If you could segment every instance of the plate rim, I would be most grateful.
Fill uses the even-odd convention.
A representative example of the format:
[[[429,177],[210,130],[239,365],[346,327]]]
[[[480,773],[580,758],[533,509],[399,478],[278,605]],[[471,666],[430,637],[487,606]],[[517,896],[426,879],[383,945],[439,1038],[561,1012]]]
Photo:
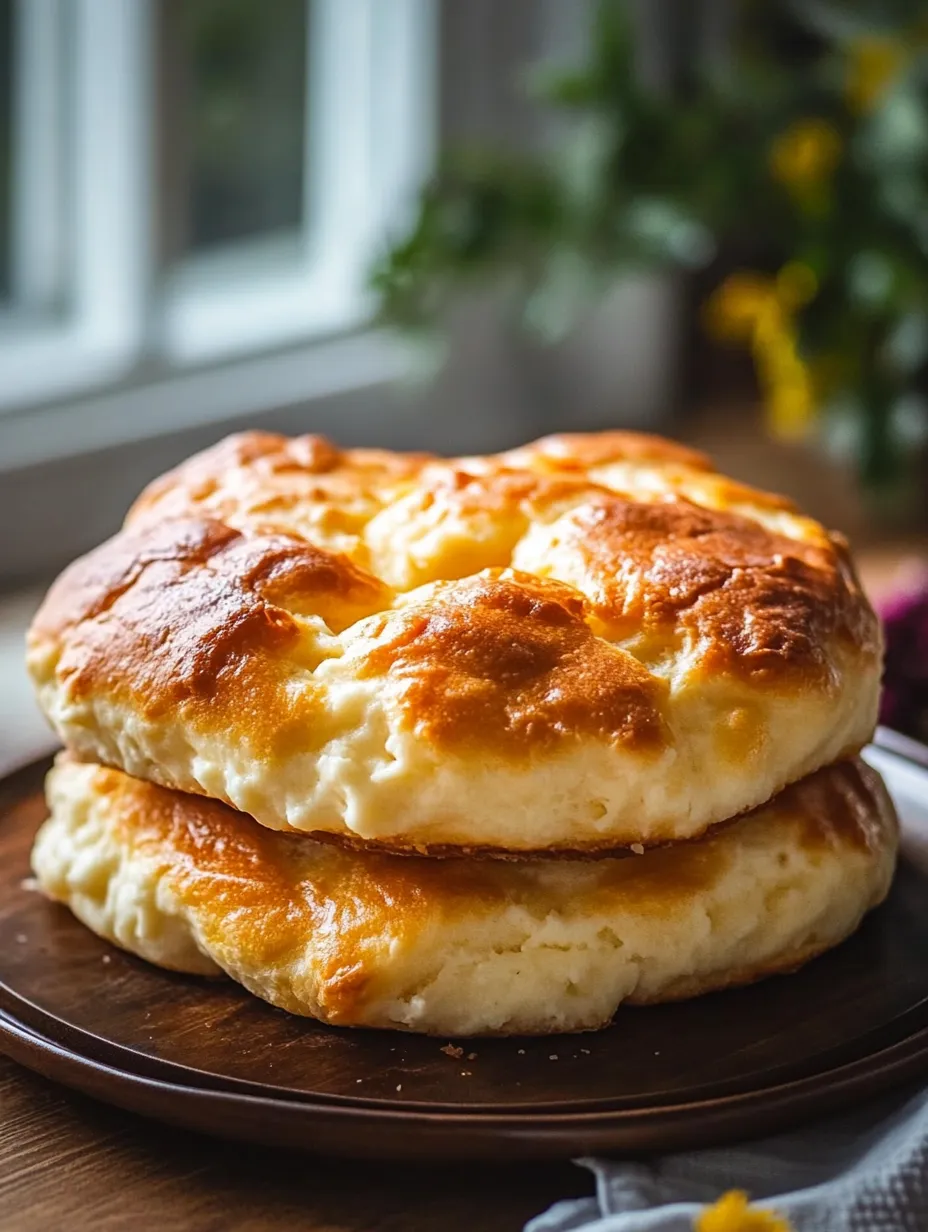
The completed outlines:
[[[841,1058],[841,1043],[807,1058],[811,1067],[818,1058],[822,1064],[789,1078],[786,1064],[769,1068],[773,1082],[760,1082],[744,1090],[732,1089],[736,1080],[686,1088],[681,1093],[689,1098],[662,1099],[643,1105],[641,1096],[553,1100],[543,1103],[457,1103],[383,1097],[342,1095],[319,1091],[303,1092],[295,1088],[214,1073],[141,1052],[69,1023],[16,992],[0,979],[0,1014],[14,1019],[28,1031],[69,1052],[121,1072],[183,1086],[282,1102],[332,1105],[368,1111],[399,1111],[418,1116],[429,1114],[482,1118],[498,1115],[525,1117],[608,1114],[633,1113],[644,1109],[690,1108],[705,1103],[732,1099],[740,1095],[757,1095],[835,1072],[856,1063],[865,1062],[925,1033],[928,1048],[928,999],[924,999],[895,1017],[848,1042],[844,1047],[865,1047],[865,1051]],[[887,1036],[886,1041],[867,1048],[865,1042]],[[913,1030],[904,1024],[917,1017],[920,1024]],[[902,1022],[902,1035],[891,1030]],[[708,1095],[713,1088],[719,1095]]]
[[[442,1145],[454,1142],[454,1153],[469,1158],[488,1158],[500,1142],[507,1142],[522,1158],[575,1154],[575,1143],[586,1135],[601,1141],[598,1149],[668,1150],[691,1142],[695,1129],[706,1145],[750,1137],[756,1105],[763,1105],[765,1133],[836,1109],[899,1086],[924,1072],[928,1058],[928,1027],[889,1048],[844,1066],[773,1088],[687,1104],[629,1110],[549,1115],[509,1115],[427,1112],[393,1108],[363,1108],[252,1096],[161,1081],[118,1069],[76,1053],[22,1024],[6,1011],[0,1009],[0,1039],[14,1059],[45,1076],[126,1109],[193,1128],[203,1128],[196,1120],[150,1111],[150,1104],[160,1099],[172,1101],[172,1108],[181,1112],[193,1102],[218,1114],[208,1131],[221,1136],[250,1137],[233,1131],[232,1119],[223,1112],[252,1113],[262,1136],[251,1140],[265,1141],[266,1123],[343,1131],[362,1130],[354,1141],[350,1136],[334,1153],[345,1154],[345,1145],[357,1147],[360,1155],[386,1158],[421,1157],[421,1142],[413,1152],[403,1148],[400,1132],[421,1131],[436,1136],[434,1158],[447,1157]],[[461,1153],[458,1135],[476,1137],[479,1145]],[[122,1096],[127,1089],[136,1099],[111,1099],[114,1091]],[[287,1136],[290,1145],[300,1147],[305,1143]],[[372,1136],[377,1139],[374,1150],[367,1149]],[[652,1140],[643,1146],[642,1132]]]
[[[250,1137],[224,1124],[229,1109],[254,1113],[264,1128],[255,1141],[264,1141],[268,1123],[277,1122],[282,1141],[319,1153],[387,1158],[490,1158],[502,1146],[511,1158],[563,1157],[576,1153],[580,1139],[592,1150],[672,1150],[699,1142],[724,1142],[773,1131],[894,1088],[928,1071],[928,1023],[866,1054],[795,1078],[742,1091],[664,1103],[586,1107],[576,1104],[517,1106],[431,1104],[295,1091],[239,1078],[226,1078],[143,1054],[58,1019],[2,984],[0,992],[33,1007],[46,1023],[60,1024],[70,1036],[98,1041],[103,1054],[122,1053],[119,1064],[86,1053],[18,1015],[0,994],[0,1049],[27,1067],[121,1108],[222,1136]],[[928,795],[928,748],[891,730],[879,727],[871,744],[921,772]],[[51,762],[45,755],[0,777],[0,805],[20,797]],[[137,1056],[163,1072],[163,1078],[136,1071],[127,1061]],[[152,1109],[160,1101],[177,1101],[177,1117],[168,1109]],[[337,1129],[332,1150],[318,1136]],[[202,1086],[200,1075],[217,1083]]]

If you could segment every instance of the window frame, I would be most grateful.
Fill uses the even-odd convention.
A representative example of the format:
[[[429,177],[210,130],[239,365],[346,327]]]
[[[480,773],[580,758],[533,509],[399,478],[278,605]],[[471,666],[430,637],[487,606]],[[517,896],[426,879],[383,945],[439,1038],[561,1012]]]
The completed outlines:
[[[321,432],[344,444],[465,453],[505,448],[545,429],[548,381],[500,324],[498,314],[482,301],[472,304],[451,323],[450,362],[435,383],[410,382],[409,354],[403,345],[366,327],[232,359],[172,365],[151,359],[81,391],[0,410],[0,524],[17,530],[0,538],[0,589],[50,577],[62,566],[112,533],[144,483],[222,436],[246,427],[288,433]],[[400,131],[404,114],[421,137],[420,159],[429,167],[436,135],[451,143],[524,139],[533,132],[530,113],[512,88],[517,72],[543,49],[552,0],[548,0],[476,0],[422,0],[424,50],[403,97],[387,101]]]
[[[200,362],[340,332],[361,324],[371,305],[364,291],[364,273],[385,230],[402,217],[430,164],[434,140],[433,106],[423,105],[431,96],[431,49],[434,45],[434,4],[425,0],[315,0],[309,5],[303,219],[300,231],[240,243],[185,261],[166,285],[159,308],[161,343],[166,359],[176,364]]]
[[[279,237],[244,242],[183,262],[167,277],[155,265],[157,169],[153,0],[17,0],[13,231],[17,304],[0,319],[0,465],[12,463],[11,450],[24,431],[4,432],[4,420],[99,390],[102,395],[152,379],[322,339],[359,328],[370,308],[363,277],[378,239],[404,216],[429,165],[434,147],[435,0],[307,0],[310,9],[304,216],[300,232],[288,242]],[[68,228],[61,227],[54,203],[64,199]]]
[[[15,23],[14,86],[16,100],[13,149],[13,284],[21,299],[6,312],[0,337],[0,414],[118,377],[140,350],[148,260],[148,184],[142,157],[147,117],[147,4],[100,5],[99,0],[17,0]],[[113,70],[115,65],[136,87],[129,106]],[[58,207],[68,218],[68,227],[59,226]]]

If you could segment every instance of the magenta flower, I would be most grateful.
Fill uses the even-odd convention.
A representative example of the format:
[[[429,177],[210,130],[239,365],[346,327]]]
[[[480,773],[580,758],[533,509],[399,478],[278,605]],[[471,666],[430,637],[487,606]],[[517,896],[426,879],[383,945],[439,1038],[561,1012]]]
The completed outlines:
[[[886,652],[880,722],[917,739],[928,742],[928,579],[920,585],[894,597],[883,605],[881,612],[886,642]]]

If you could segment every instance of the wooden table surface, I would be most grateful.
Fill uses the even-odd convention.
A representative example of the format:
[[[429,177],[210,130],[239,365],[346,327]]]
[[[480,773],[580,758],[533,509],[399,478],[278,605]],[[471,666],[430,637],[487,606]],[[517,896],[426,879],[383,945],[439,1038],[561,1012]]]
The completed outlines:
[[[593,1192],[589,1174],[569,1164],[509,1167],[499,1170],[471,1165],[431,1169],[332,1161],[266,1151],[238,1143],[206,1140],[191,1133],[151,1123],[59,1088],[0,1057],[0,1228],[5,1232],[118,1232],[124,1229],[182,1232],[390,1232],[511,1232],[560,1198]]]

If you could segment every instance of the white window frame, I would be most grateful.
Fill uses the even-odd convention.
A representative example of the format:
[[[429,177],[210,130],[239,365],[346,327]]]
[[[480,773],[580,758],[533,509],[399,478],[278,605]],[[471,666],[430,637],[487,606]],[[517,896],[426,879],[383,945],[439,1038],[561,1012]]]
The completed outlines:
[[[18,0],[14,198],[14,285],[18,306],[0,320],[0,453],[4,412],[21,412],[59,399],[136,384],[140,371],[166,376],[339,333],[361,326],[371,306],[363,285],[369,262],[391,226],[402,223],[432,159],[436,123],[433,85],[436,31],[435,0],[310,0],[304,218],[297,234],[232,245],[183,263],[164,281],[153,266],[151,201],[155,199],[153,12],[152,0]],[[64,200],[64,229],[53,204]],[[188,423],[196,423],[197,407],[187,407]]]
[[[429,86],[430,3],[422,0],[314,0],[309,31],[304,216],[300,232],[290,238],[246,244],[187,263],[165,295],[162,346],[171,360],[181,363],[209,359],[350,328],[362,321],[369,307],[363,280],[377,241],[407,207],[429,164],[434,133],[423,130],[433,109],[421,107]]]
[[[0,334],[0,411],[54,397],[120,376],[137,354],[141,343],[148,258],[148,182],[144,162],[147,96],[146,5],[119,0],[17,0],[18,46],[14,50],[13,221],[13,288],[20,301],[5,316]]]

